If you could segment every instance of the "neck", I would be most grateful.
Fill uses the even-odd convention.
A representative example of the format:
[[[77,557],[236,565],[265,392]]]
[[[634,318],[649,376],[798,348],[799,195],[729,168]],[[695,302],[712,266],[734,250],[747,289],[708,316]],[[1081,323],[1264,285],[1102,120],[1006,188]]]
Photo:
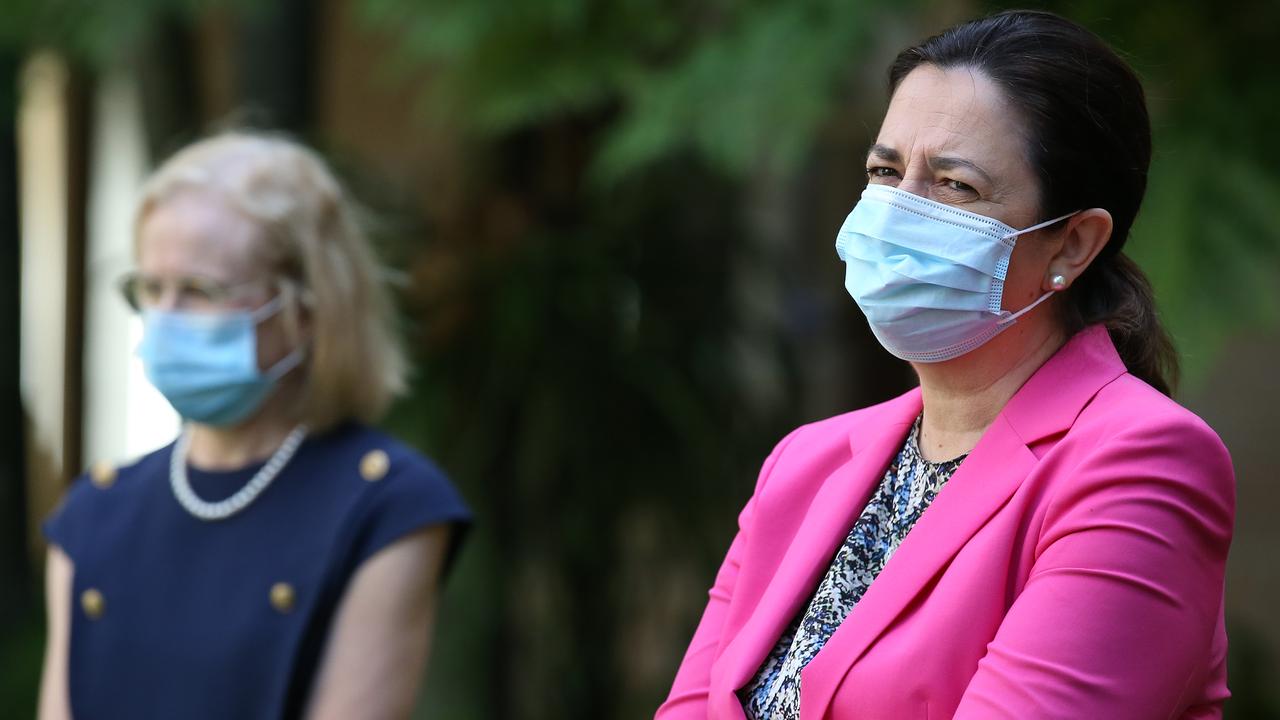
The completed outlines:
[[[188,462],[195,467],[206,470],[234,470],[269,458],[280,446],[300,420],[296,412],[294,383],[283,381],[259,411],[246,420],[234,426],[220,427],[192,422],[189,426],[190,440],[188,452]]]
[[[924,412],[918,446],[925,459],[934,462],[952,459],[972,450],[985,431],[1016,392],[1066,341],[1061,331],[1046,324],[1019,323],[977,350],[948,362],[933,364],[914,364],[921,386]]]

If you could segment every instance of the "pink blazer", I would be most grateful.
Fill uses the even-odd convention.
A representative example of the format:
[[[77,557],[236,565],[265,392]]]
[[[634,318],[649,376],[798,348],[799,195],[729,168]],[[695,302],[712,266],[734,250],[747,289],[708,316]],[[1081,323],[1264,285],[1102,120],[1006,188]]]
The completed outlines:
[[[1227,691],[1222,603],[1225,566],[1234,517],[1234,477],[1228,453],[1218,437],[1200,419],[1126,372],[1105,329],[1097,325],[1076,335],[1016,393],[915,526],[855,608],[801,675],[801,720],[1018,719],[1127,720],[1220,717]],[[667,701],[656,713],[659,720],[744,718],[736,691],[750,680],[787,626],[806,603],[923,406],[918,388],[886,403],[801,427],[785,438],[765,462]]]

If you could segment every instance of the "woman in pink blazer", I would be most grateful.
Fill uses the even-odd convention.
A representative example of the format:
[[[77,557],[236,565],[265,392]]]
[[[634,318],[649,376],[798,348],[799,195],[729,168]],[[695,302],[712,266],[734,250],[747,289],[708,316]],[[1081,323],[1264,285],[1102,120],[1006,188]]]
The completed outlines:
[[[838,235],[837,250],[847,265],[846,286],[886,350],[913,363],[921,387],[889,402],[801,427],[785,438],[767,459],[659,720],[770,718],[886,720],[965,718],[1129,720],[1219,717],[1227,692],[1222,594],[1234,512],[1234,479],[1228,453],[1212,429],[1168,397],[1177,365],[1142,272],[1120,251],[1142,200],[1152,147],[1142,88],[1130,68],[1091,32],[1052,14],[1014,10],[959,26],[901,53],[890,70],[891,103],[867,161],[869,185]]]

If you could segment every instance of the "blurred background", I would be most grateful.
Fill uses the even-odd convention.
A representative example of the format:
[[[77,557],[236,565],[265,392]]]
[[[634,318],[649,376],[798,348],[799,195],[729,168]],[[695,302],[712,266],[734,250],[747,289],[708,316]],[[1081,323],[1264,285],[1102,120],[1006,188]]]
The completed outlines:
[[[434,718],[631,718],[648,716],[665,695],[763,456],[793,426],[897,395],[913,383],[909,369],[880,350],[845,291],[833,237],[864,184],[863,157],[885,106],[885,68],[896,51],[954,22],[1008,6],[1001,3],[925,0],[470,0],[5,0],[0,13],[0,704],[2,718],[33,715],[44,631],[40,523],[71,478],[95,460],[124,461],[170,441],[177,423],[130,357],[140,331],[113,288],[131,262],[130,219],[138,185],[150,167],[185,143],[225,126],[280,128],[321,149],[363,201],[396,289],[416,366],[414,389],[385,425],[440,461],[476,509],[479,522],[449,582],[419,716]],[[1120,48],[1146,80],[1157,149],[1147,202],[1128,248],[1149,273],[1187,369],[1179,398],[1221,433],[1236,461],[1240,503],[1226,599],[1231,638],[1229,718],[1280,718],[1280,522],[1280,462],[1274,437],[1280,425],[1280,139],[1279,2],[1079,2],[1035,3],[1081,21]]]

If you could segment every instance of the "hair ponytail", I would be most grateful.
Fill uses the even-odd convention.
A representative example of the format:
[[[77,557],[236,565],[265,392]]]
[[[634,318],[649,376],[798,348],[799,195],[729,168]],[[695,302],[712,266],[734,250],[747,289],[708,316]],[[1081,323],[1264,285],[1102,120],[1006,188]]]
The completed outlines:
[[[1173,342],[1161,323],[1156,309],[1152,287],[1142,270],[1122,251],[1097,259],[1076,281],[1066,295],[1062,308],[1064,324],[1069,335],[1090,325],[1104,324],[1120,356],[1130,373],[1167,395],[1172,395],[1179,378],[1179,361]]]

